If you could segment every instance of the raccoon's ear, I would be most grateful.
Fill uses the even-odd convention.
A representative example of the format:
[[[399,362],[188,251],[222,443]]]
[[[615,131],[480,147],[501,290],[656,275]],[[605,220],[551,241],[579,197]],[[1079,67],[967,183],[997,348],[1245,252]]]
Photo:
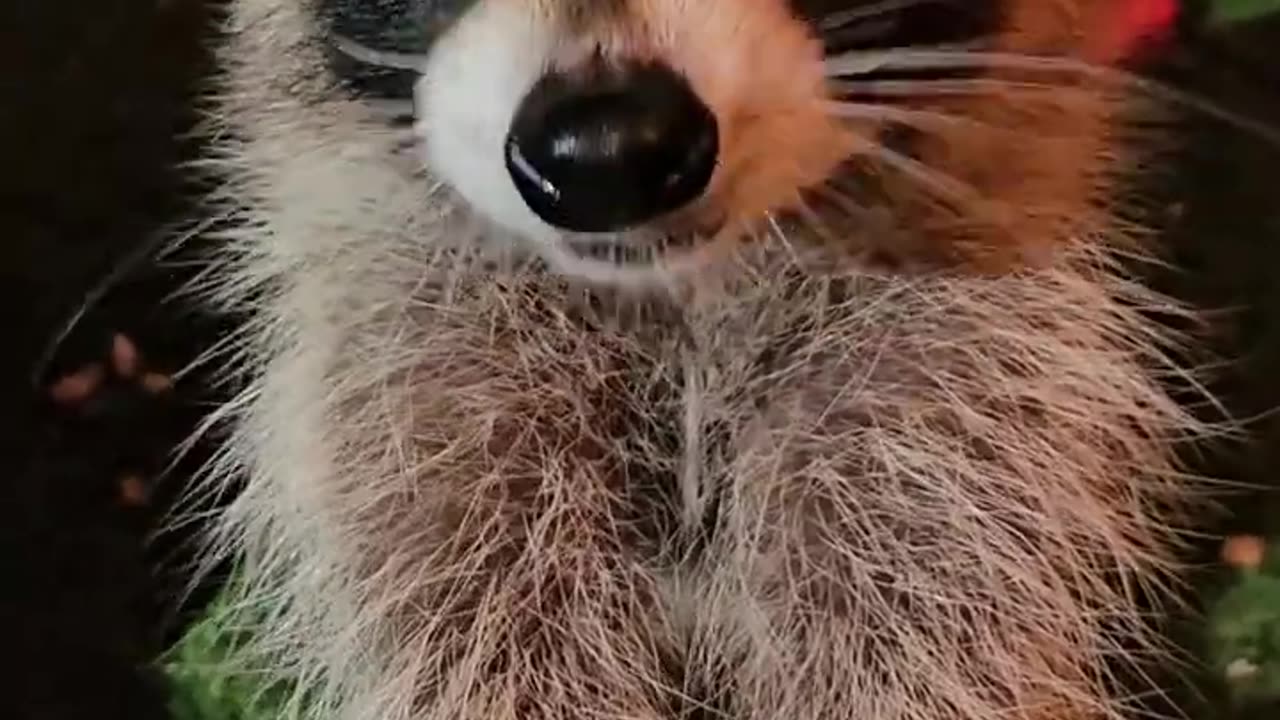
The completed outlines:
[[[425,54],[437,38],[472,6],[482,0],[315,0],[316,18],[321,34],[327,37],[337,37],[375,51],[413,55]],[[329,68],[349,89],[361,96],[411,98],[416,76],[413,71],[380,66],[362,61],[336,49],[331,45]]]
[[[812,24],[829,52],[962,43],[969,43],[991,35],[1000,29],[1002,16],[1000,0],[920,0],[890,3],[872,0],[790,0],[790,6],[797,16]]]

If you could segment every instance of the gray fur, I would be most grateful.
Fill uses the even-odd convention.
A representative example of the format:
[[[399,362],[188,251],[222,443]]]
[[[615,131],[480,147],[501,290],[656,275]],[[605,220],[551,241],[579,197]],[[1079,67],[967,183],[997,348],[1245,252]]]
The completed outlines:
[[[302,682],[298,709],[313,718],[416,720],[727,717],[737,720],[988,720],[995,717],[1062,720],[1124,716],[1103,659],[1124,663],[1155,643],[1134,600],[1139,587],[1163,582],[1170,568],[1173,516],[1155,513],[1195,499],[1172,458],[1175,441],[1204,431],[1159,388],[1160,374],[1183,372],[1168,359],[1169,343],[1139,309],[1182,311],[1134,284],[1104,250],[1121,232],[1108,224],[1044,267],[993,277],[960,273],[908,276],[871,273],[801,230],[765,225],[750,244],[720,250],[694,275],[631,289],[561,277],[450,190],[396,150],[402,137],[330,84],[307,12],[296,0],[240,0],[235,5],[220,118],[229,132],[214,160],[232,177],[227,191],[245,221],[224,238],[226,262],[212,302],[244,304],[254,317],[240,355],[258,379],[227,411],[238,427],[213,475],[249,474],[220,536],[222,550],[242,556],[247,572],[243,602],[267,614],[255,649],[277,672]]]

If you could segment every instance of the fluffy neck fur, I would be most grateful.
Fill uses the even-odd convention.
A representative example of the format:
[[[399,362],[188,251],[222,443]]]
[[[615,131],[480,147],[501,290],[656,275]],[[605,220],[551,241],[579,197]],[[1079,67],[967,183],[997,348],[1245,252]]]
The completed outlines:
[[[1138,607],[1138,589],[1161,579],[1171,556],[1170,511],[1192,496],[1173,466],[1172,445],[1199,427],[1159,387],[1160,374],[1174,371],[1163,335],[1141,312],[1166,303],[1142,290],[1104,255],[1114,229],[1103,227],[1042,268],[997,276],[867,274],[779,238],[763,239],[706,276],[643,297],[583,289],[527,264],[485,257],[463,208],[443,190],[426,202],[419,184],[382,171],[393,138],[371,132],[336,149],[324,141],[325,115],[343,108],[308,106],[306,89],[273,87],[268,59],[315,60],[306,45],[285,54],[271,44],[292,34],[251,31],[254,13],[244,12],[227,55],[233,67],[223,108],[238,139],[219,148],[242,223],[228,237],[217,302],[253,300],[243,354],[257,379],[229,410],[238,426],[216,475],[246,472],[249,484],[226,518],[221,540],[245,561],[244,603],[266,614],[255,647],[302,687],[298,700],[313,717],[392,720],[727,717],[737,720],[951,720],[1104,718],[1125,711],[1107,673],[1153,643]],[[297,21],[288,3],[261,3],[278,29]]]

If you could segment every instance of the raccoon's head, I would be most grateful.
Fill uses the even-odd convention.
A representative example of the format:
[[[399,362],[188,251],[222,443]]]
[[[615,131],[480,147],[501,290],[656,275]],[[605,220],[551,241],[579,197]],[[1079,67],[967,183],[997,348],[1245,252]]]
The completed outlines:
[[[1123,1],[1093,0],[313,0],[307,12],[328,50],[329,70],[354,102],[402,101],[428,176],[449,185],[479,217],[531,246],[560,271],[603,279],[677,269],[768,232],[795,242],[821,240],[875,263],[947,262],[1001,268],[1032,262],[1092,231],[1114,153],[1108,132],[1117,104],[1088,71],[1106,49],[1099,41]]]

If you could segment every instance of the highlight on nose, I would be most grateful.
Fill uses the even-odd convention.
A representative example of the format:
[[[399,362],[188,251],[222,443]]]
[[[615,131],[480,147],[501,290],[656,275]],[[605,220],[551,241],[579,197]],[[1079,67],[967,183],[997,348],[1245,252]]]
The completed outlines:
[[[539,217],[552,226],[575,232],[607,232],[632,228],[688,205],[706,190],[718,161],[719,139],[716,118],[683,77],[663,65],[653,63],[598,67],[581,74],[550,74],[542,78],[524,98],[513,119],[505,147],[506,165],[523,200]]]

